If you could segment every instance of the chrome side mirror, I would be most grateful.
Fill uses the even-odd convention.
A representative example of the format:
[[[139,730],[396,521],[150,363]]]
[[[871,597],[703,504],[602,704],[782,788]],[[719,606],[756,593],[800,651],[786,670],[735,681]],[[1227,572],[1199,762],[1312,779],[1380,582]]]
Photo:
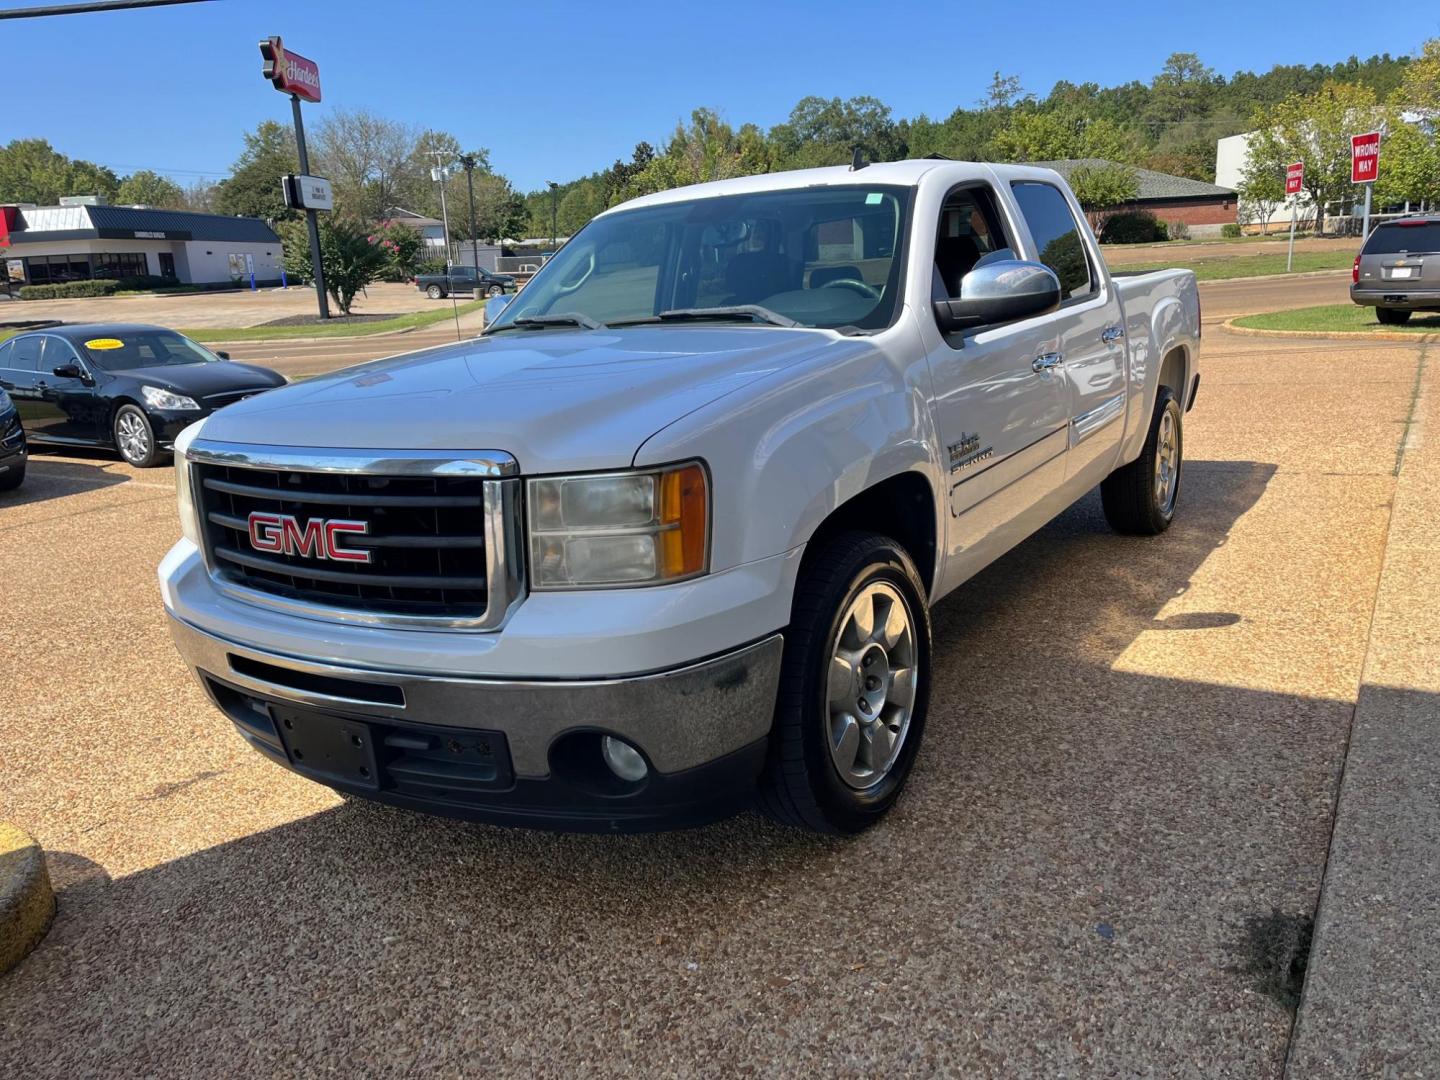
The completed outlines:
[[[1060,283],[1054,272],[1042,264],[1017,260],[998,260],[974,268],[962,278],[960,298],[934,301],[937,322],[944,333],[957,333],[984,326],[1000,324],[1047,313],[1058,308],[1061,301]]]

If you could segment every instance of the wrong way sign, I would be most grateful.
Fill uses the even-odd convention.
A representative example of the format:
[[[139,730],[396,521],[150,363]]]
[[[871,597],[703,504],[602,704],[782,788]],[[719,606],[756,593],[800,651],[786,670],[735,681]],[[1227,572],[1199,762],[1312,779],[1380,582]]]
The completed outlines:
[[[1300,193],[1303,186],[1303,173],[1304,169],[1303,162],[1297,162],[1286,166],[1285,191],[1287,197]]]
[[[1378,178],[1378,159],[1381,135],[1379,131],[1352,136],[1352,183],[1372,183]]]

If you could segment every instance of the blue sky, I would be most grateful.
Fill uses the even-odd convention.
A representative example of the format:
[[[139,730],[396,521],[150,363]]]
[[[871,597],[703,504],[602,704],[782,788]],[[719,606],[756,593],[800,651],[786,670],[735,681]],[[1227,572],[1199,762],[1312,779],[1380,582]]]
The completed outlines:
[[[488,147],[494,166],[524,191],[603,168],[643,138],[658,144],[693,107],[708,104],[733,122],[779,123],[802,95],[874,95],[903,117],[925,112],[942,118],[958,105],[974,105],[997,68],[1043,95],[1057,79],[1108,84],[1151,77],[1171,51],[1194,51],[1220,72],[1416,51],[1424,37],[1440,36],[1440,14],[1358,20],[1353,3],[1328,0],[1287,4],[1222,0],[1187,6],[1116,0],[1095,4],[1042,0],[1015,3],[727,1],[723,3],[484,3],[363,0],[222,0],[192,6],[0,22],[12,90],[0,119],[0,140],[43,136],[64,153],[105,163],[122,173],[148,167],[184,180],[222,176],[239,151],[242,133],[264,118],[288,119],[288,100],[261,80],[257,41],[274,33],[320,64],[325,101],[304,107],[310,125],[333,107],[364,107],[396,120],[452,131],[464,145]],[[0,0],[0,7],[34,6],[40,0]]]

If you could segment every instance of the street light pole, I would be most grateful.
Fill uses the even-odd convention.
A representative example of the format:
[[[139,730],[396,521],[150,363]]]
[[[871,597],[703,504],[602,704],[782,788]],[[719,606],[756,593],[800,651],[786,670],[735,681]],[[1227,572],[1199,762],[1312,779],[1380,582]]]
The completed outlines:
[[[547,182],[550,189],[552,200],[552,257],[555,250],[558,246],[558,184],[554,181]]]
[[[470,234],[472,249],[472,261],[477,270],[479,269],[478,258],[477,228],[473,182],[473,172],[476,166],[477,160],[475,154],[466,154],[459,158],[466,174],[469,204]]]

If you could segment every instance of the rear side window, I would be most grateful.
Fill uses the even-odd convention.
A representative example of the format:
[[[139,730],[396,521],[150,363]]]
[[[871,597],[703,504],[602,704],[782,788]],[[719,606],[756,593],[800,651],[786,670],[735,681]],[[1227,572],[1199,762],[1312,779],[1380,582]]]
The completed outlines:
[[[1093,283],[1088,260],[1077,223],[1063,195],[1053,185],[1037,182],[1016,182],[1012,188],[1039,252],[1040,261],[1054,271],[1060,282],[1062,299],[1084,296],[1093,291]]]
[[[1440,222],[1427,222],[1422,224],[1384,223],[1376,229],[1364,246],[1363,255],[1384,255],[1404,253],[1426,254],[1440,252]]]
[[[14,344],[14,350],[11,361],[11,368],[23,371],[38,371],[40,367],[41,338],[36,336],[17,339]]]

